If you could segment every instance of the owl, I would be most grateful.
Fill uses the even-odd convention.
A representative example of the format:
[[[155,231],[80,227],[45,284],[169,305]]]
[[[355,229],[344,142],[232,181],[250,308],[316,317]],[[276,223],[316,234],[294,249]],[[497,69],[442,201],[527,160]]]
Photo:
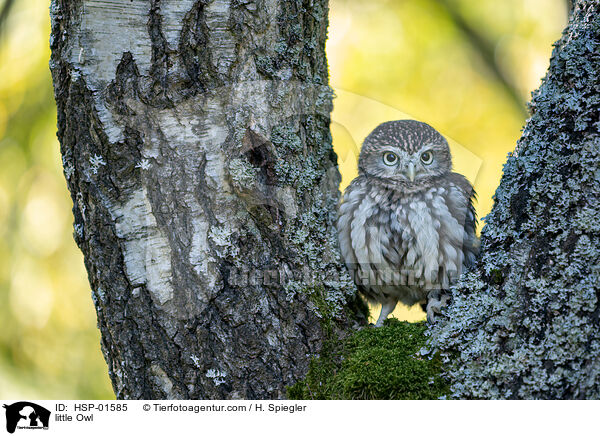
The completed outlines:
[[[476,216],[473,204],[475,194],[472,186],[465,177],[452,171],[452,162],[448,143],[442,135],[426,123],[412,120],[400,120],[382,123],[371,132],[364,141],[359,157],[358,175],[345,190],[338,212],[337,229],[342,256],[359,290],[370,302],[382,304],[381,312],[375,326],[380,327],[399,302],[409,306],[420,303],[426,312],[428,321],[433,324],[435,315],[446,304],[449,297],[444,291],[458,278],[462,269],[471,266],[479,250],[479,241],[476,232]]]

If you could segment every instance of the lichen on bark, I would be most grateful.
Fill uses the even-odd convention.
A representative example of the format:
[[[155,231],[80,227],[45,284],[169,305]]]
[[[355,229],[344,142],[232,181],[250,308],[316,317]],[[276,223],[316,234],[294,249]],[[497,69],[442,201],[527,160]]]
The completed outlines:
[[[600,56],[600,1],[577,1],[563,36],[555,45],[548,72],[530,104],[531,115],[514,152],[508,157],[493,208],[482,231],[482,254],[475,269],[464,275],[453,293],[453,304],[448,308],[446,321],[436,324],[431,331],[434,346],[446,357],[454,396],[460,398],[562,398],[600,398],[600,331],[597,326],[600,315]]]

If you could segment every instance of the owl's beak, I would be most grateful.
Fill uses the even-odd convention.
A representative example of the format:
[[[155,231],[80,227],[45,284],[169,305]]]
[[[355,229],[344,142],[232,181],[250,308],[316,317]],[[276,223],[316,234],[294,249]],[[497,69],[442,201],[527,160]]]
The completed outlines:
[[[412,183],[413,180],[414,182],[416,172],[415,170],[415,166],[412,162],[408,164],[408,166],[406,174]]]

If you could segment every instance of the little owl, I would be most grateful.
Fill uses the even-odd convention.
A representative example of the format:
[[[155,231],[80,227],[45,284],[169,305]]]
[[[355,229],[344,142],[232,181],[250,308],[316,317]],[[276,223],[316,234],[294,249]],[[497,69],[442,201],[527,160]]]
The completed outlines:
[[[370,301],[383,305],[375,326],[380,327],[399,301],[409,306],[420,303],[426,312],[430,324],[449,297],[443,293],[460,274],[463,267],[469,267],[474,261],[480,243],[476,235],[476,217],[473,204],[475,194],[471,185],[464,176],[453,172],[449,147],[445,138],[428,124],[411,120],[383,122],[369,134],[363,143],[358,162],[358,175],[345,190],[339,212],[337,227],[341,252],[360,292]]]

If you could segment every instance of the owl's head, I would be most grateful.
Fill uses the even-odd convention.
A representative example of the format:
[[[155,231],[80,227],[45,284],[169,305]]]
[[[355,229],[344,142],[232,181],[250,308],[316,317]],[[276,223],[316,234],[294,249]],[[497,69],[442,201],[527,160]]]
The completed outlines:
[[[358,166],[359,173],[392,181],[404,185],[418,184],[432,178],[446,174],[452,170],[451,155],[447,141],[440,133],[426,123],[413,120],[399,120],[385,122],[376,127],[366,138],[361,149]]]

